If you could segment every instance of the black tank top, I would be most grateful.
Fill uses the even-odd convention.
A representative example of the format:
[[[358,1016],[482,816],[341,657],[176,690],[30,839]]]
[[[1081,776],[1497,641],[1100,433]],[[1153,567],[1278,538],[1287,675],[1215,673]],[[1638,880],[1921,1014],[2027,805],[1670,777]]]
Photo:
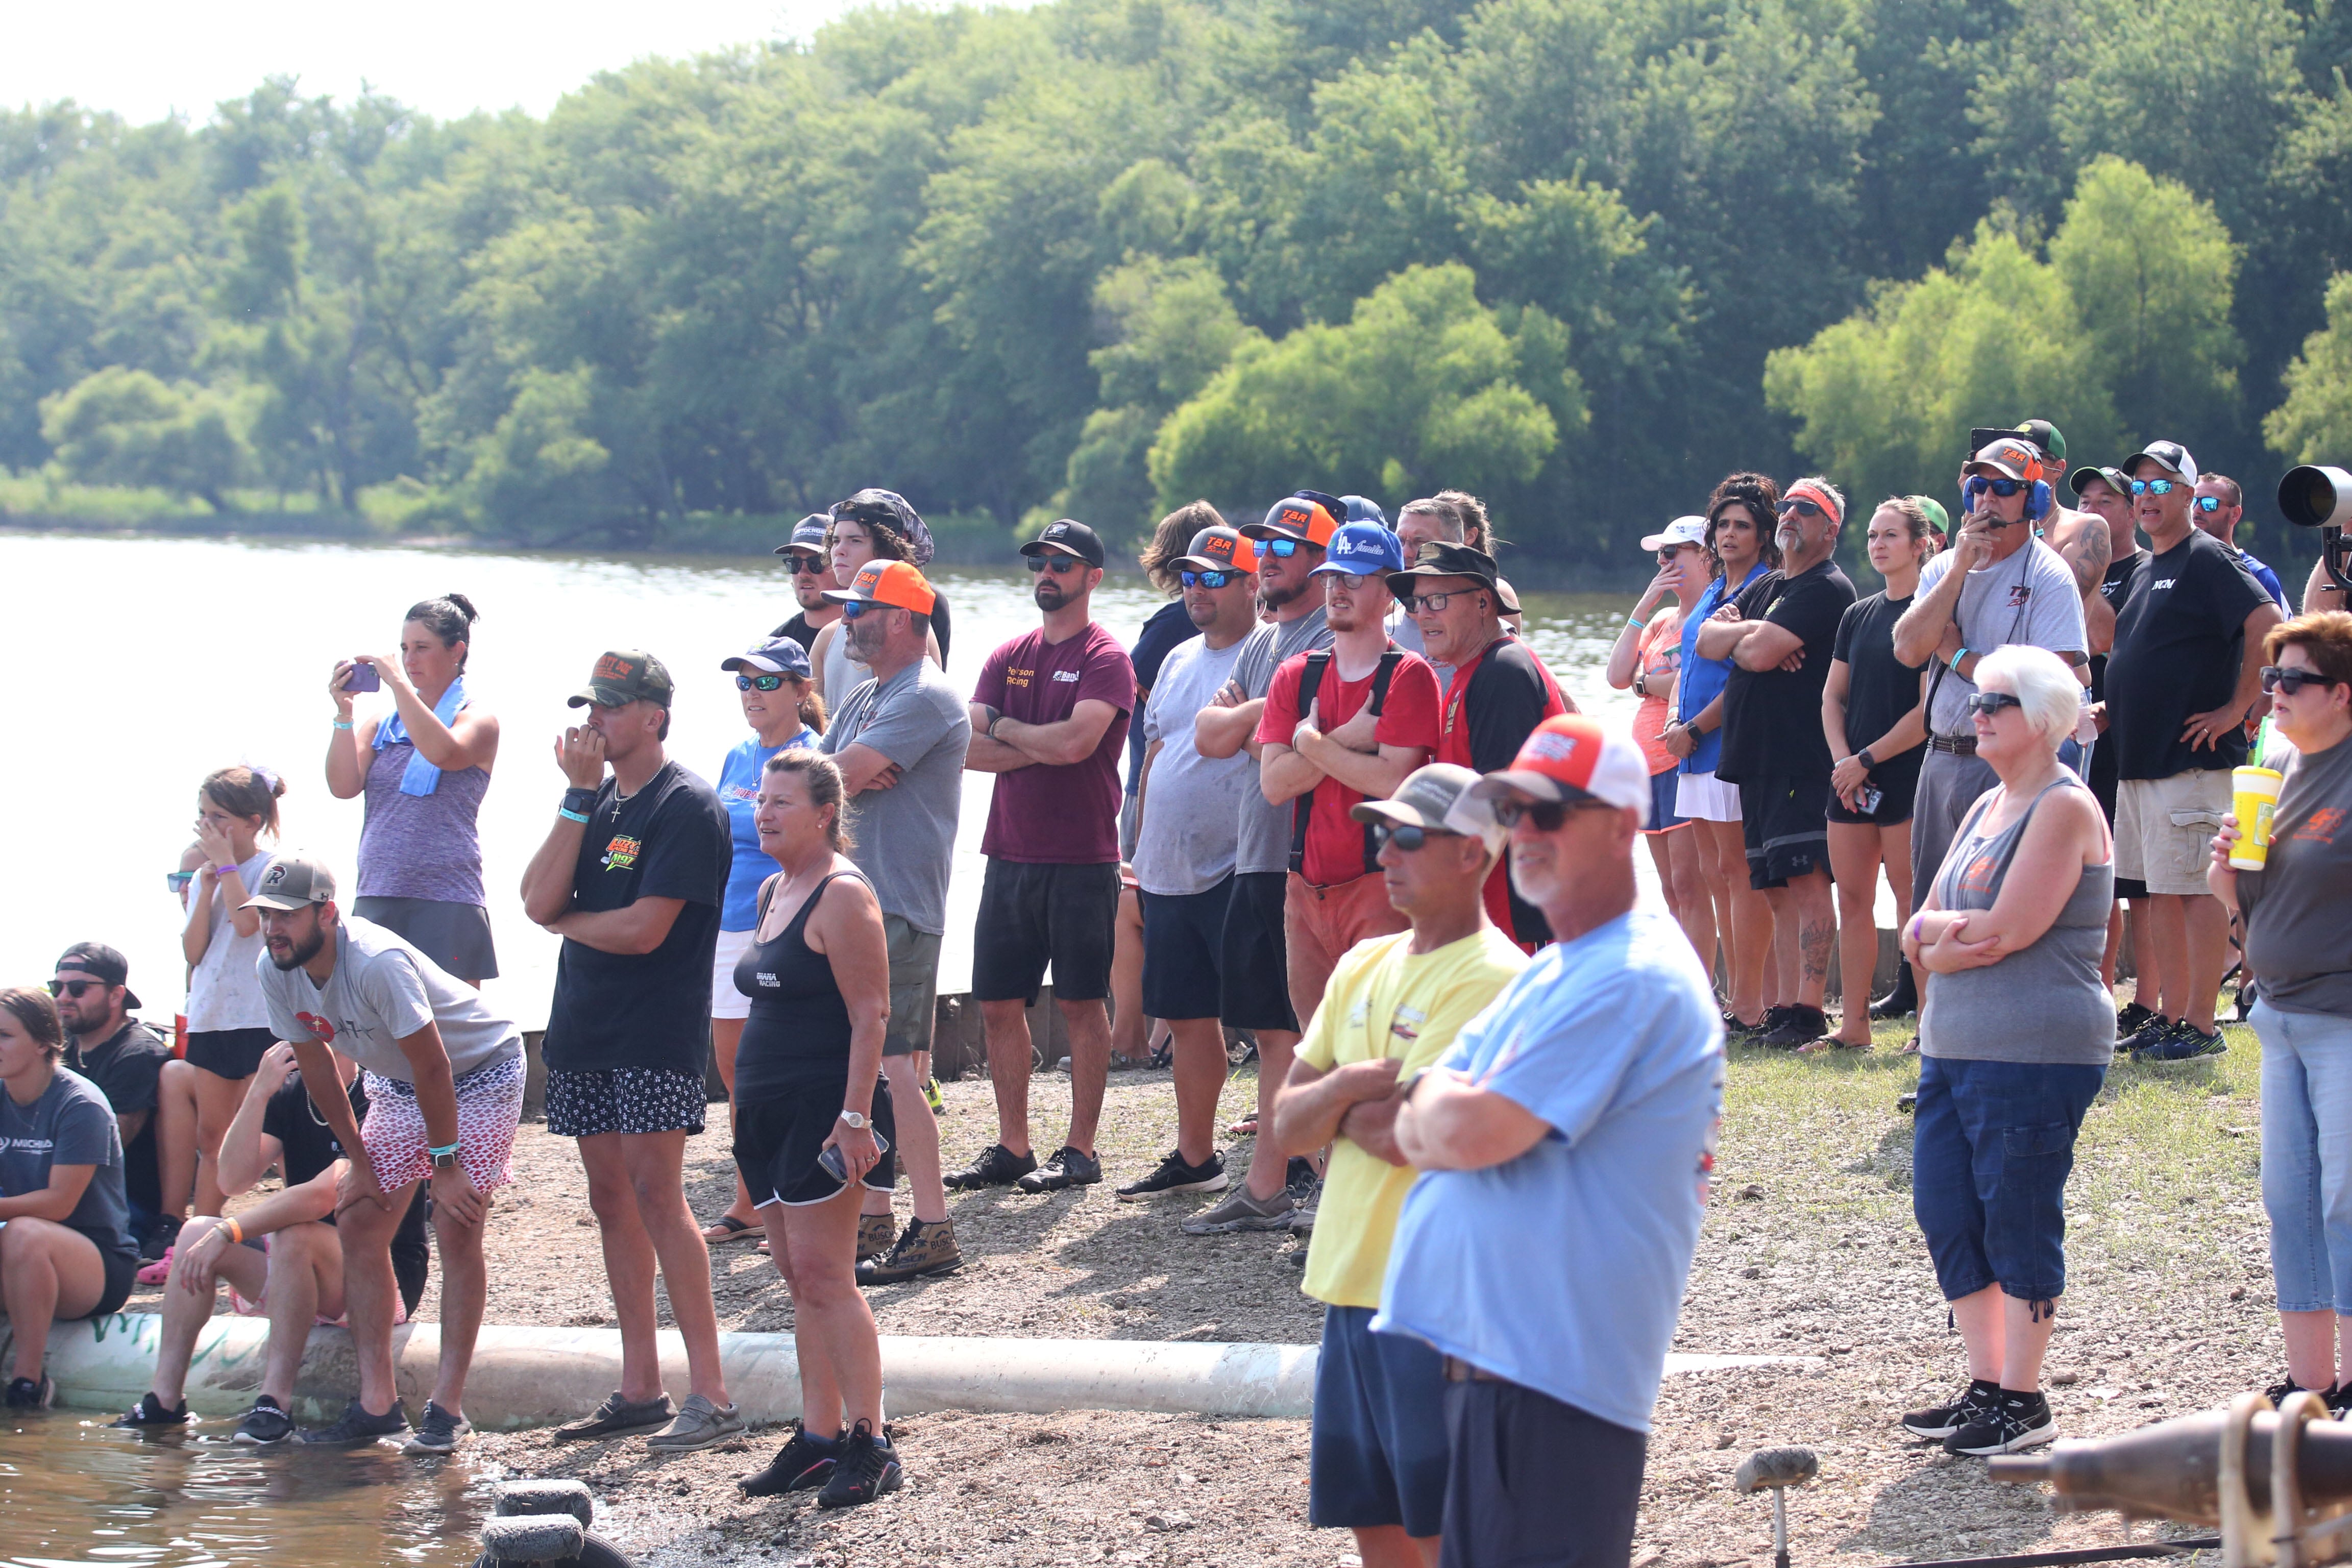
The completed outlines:
[[[844,877],[865,879],[855,871],[835,871],[818,883],[784,930],[771,941],[751,942],[738,960],[733,982],[751,1000],[736,1064],[736,1096],[740,1099],[778,1089],[804,1075],[809,1068],[848,1061],[853,1026],[827,956],[810,948],[803,938],[807,921],[830,882]],[[763,923],[772,886],[761,900],[760,918]]]

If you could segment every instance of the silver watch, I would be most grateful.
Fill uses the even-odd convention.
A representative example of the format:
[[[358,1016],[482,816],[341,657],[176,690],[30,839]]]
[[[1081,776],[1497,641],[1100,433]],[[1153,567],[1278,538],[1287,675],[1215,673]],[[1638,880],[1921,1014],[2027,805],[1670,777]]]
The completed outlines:
[[[839,1121],[853,1130],[864,1130],[868,1126],[869,1119],[866,1114],[845,1109],[839,1114]]]

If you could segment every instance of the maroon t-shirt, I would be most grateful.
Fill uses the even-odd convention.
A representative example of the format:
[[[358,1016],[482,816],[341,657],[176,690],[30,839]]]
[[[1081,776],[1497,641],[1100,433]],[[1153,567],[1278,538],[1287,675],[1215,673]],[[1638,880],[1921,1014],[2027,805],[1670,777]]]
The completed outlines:
[[[1041,628],[1003,644],[988,656],[971,699],[1026,724],[1050,724],[1068,719],[1081,700],[1109,702],[1117,711],[1090,755],[1076,763],[1055,765],[1037,763],[997,775],[981,849],[990,858],[1026,863],[1098,864],[1118,862],[1118,816],[1122,798],[1118,766],[1124,747],[1136,692],[1134,668],[1127,652],[1105,627],[1091,622],[1080,633],[1055,645],[1047,642]]]

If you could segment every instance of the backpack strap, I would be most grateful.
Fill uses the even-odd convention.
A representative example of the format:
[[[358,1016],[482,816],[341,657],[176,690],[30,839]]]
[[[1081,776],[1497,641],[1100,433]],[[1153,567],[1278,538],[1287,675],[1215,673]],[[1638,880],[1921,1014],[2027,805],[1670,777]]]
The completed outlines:
[[[1386,697],[1395,671],[1404,656],[1404,651],[1391,642],[1381,657],[1374,675],[1367,706],[1371,716],[1376,720],[1382,716]],[[1366,874],[1378,872],[1378,842],[1372,824],[1364,824],[1363,828],[1363,854]]]
[[[1297,698],[1296,710],[1303,718],[1316,699],[1325,670],[1331,659],[1330,649],[1315,649],[1306,654]],[[1303,874],[1304,847],[1312,808],[1313,789],[1293,798],[1293,835],[1287,860],[1288,869],[1293,873]]]

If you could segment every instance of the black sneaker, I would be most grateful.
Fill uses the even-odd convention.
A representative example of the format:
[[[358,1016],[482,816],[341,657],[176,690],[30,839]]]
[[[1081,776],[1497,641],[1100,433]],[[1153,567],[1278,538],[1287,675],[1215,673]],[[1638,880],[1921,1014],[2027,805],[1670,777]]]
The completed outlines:
[[[2170,1036],[2176,1026],[2175,1022],[2159,1015],[2152,1015],[2132,1033],[2118,1039],[2115,1049],[2117,1056],[2128,1054],[2138,1059],[2140,1053],[2160,1043]]]
[[[2176,1024],[2164,1037],[2135,1053],[2141,1061],[2173,1062],[2224,1054],[2228,1048],[2218,1027],[2209,1033],[2184,1020]]]
[[[142,1262],[161,1261],[175,1244],[184,1221],[177,1215],[162,1215],[153,1220],[138,1238],[140,1256]]]
[[[796,1426],[792,1436],[764,1469],[739,1479],[736,1485],[748,1497],[768,1497],[825,1486],[835,1471],[840,1445],[846,1440],[846,1434],[837,1434],[832,1443],[820,1446]]]
[[[2002,1390],[1995,1407],[1976,1413],[1969,1423],[1944,1440],[1945,1452],[1960,1456],[1983,1457],[2013,1453],[2053,1440],[2056,1436],[2054,1418],[2042,1392],[2023,1394]]]
[[[1776,1010],[1781,1015],[1779,1023],[1758,1037],[1757,1044],[1774,1049],[1793,1049],[1821,1038],[1829,1032],[1828,1019],[1822,1009],[1801,1005],[1793,1005]]]
[[[1993,1408],[2000,1396],[1997,1382],[1973,1379],[1956,1402],[1906,1413],[1900,1420],[1901,1427],[1914,1436],[1929,1439],[1946,1439]]]
[[[895,1449],[886,1439],[876,1437],[869,1423],[860,1420],[841,1445],[837,1460],[818,1498],[817,1507],[834,1509],[864,1505],[900,1487],[904,1477]]]
[[[306,1446],[356,1446],[373,1443],[386,1437],[407,1438],[412,1430],[402,1407],[396,1400],[387,1412],[378,1415],[366,1411],[359,1398],[350,1400],[341,1417],[327,1427],[302,1429],[299,1440]]]
[[[1024,1192],[1037,1194],[1064,1190],[1073,1186],[1099,1184],[1102,1179],[1101,1166],[1097,1157],[1066,1145],[1055,1152],[1045,1163],[1019,1177],[1016,1184]]]
[[[263,1394],[257,1396],[253,1405],[241,1420],[232,1436],[236,1444],[251,1446],[273,1446],[286,1441],[293,1436],[295,1429],[290,1418],[270,1395]]]
[[[2332,1413],[2336,1412],[2338,1389],[2333,1386],[2326,1389],[2306,1390],[2289,1375],[2263,1391],[2264,1398],[2274,1407],[2282,1407],[2290,1395],[2298,1392],[2316,1392],[2329,1404]]]
[[[1753,1024],[1742,1022],[1734,1011],[1726,1008],[1721,1015],[1728,1044],[1749,1044],[1776,1022],[1770,1008]]]
[[[151,1389],[128,1412],[109,1425],[117,1428],[134,1428],[187,1425],[191,1420],[184,1397],[175,1409],[164,1407]]]
[[[429,1398],[414,1432],[403,1446],[403,1451],[408,1454],[436,1456],[452,1454],[459,1440],[472,1431],[470,1424],[461,1414],[452,1415]]]
[[[2127,1039],[2142,1028],[2158,1020],[2159,1016],[2155,1011],[2136,1001],[2119,1009],[2116,1016],[2116,1037],[2119,1042]]]
[[[1179,1152],[1171,1151],[1150,1175],[1118,1188],[1116,1196],[1122,1201],[1136,1201],[1175,1193],[1223,1191],[1228,1184],[1220,1152],[1214,1152],[1198,1167],[1186,1162]]]
[[[39,1410],[48,1408],[54,1399],[55,1386],[52,1380],[44,1375],[37,1380],[21,1377],[16,1378],[7,1384],[5,1394],[5,1408]]]
[[[1038,1168],[1034,1153],[1015,1155],[1001,1143],[992,1144],[966,1168],[945,1175],[944,1185],[952,1190],[975,1190],[995,1185],[1010,1185]]]

